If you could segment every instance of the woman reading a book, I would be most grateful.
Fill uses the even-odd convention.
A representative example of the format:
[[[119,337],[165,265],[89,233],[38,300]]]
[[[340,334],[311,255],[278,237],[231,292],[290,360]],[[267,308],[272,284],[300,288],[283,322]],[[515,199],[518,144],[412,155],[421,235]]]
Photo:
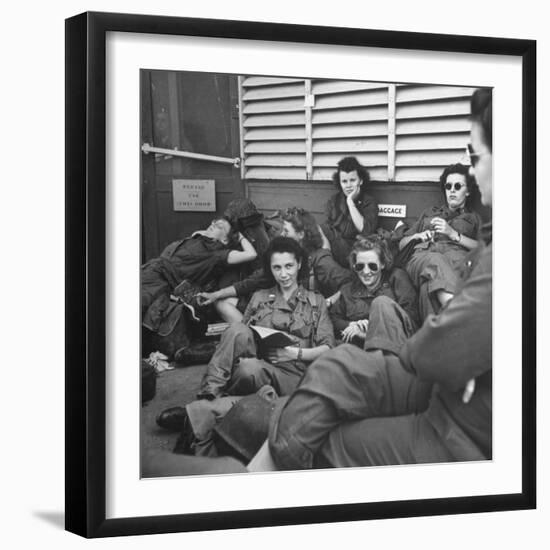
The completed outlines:
[[[305,252],[295,240],[285,237],[275,237],[264,255],[264,271],[272,280],[271,288],[254,292],[245,312],[242,323],[233,323],[223,334],[219,345],[208,366],[202,381],[198,397],[210,399],[226,394],[235,395],[245,395],[253,393],[266,384],[271,385],[279,395],[288,395],[296,387],[309,363],[334,346],[333,328],[324,299],[320,294],[306,290],[299,282],[307,274],[308,264]],[[261,343],[265,335],[256,334],[250,326],[274,329],[279,333],[274,338],[281,338],[274,348]]]

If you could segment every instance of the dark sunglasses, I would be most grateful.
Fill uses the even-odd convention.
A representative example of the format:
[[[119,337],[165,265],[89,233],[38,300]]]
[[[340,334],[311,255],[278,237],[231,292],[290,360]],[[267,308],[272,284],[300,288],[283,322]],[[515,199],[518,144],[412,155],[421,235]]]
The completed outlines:
[[[368,262],[367,264],[363,263],[357,263],[353,265],[353,270],[357,272],[361,272],[365,269],[365,265],[367,265],[370,271],[375,273],[376,272],[380,269],[380,267],[377,263],[373,262]]]
[[[450,191],[453,187],[454,184],[454,190],[456,191],[460,191],[461,188],[465,186],[465,184],[458,182],[453,183],[455,184],[449,183],[445,183],[444,186],[445,190]]]

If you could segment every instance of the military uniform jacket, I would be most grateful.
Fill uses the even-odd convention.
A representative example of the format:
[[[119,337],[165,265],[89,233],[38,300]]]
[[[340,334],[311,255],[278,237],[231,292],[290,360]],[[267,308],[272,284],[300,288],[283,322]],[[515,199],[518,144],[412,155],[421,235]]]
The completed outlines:
[[[405,310],[414,324],[418,326],[418,303],[416,291],[407,273],[402,268],[393,268],[389,274],[384,273],[380,286],[373,292],[369,291],[357,278],[352,282],[345,284],[341,290],[341,295],[331,308],[330,315],[338,335],[348,326],[350,322],[369,318],[370,308],[373,300],[379,296],[386,296],[392,299]]]
[[[284,331],[298,338],[302,347],[309,348],[324,345],[334,347],[335,343],[332,324],[326,306],[325,301],[321,295],[315,292],[309,291],[300,285],[296,291],[289,299],[285,300],[279,288],[276,287],[255,292],[250,301],[244,314],[243,323],[250,325],[256,325]]]
[[[359,233],[352,220],[346,203],[346,197],[343,192],[339,191],[330,198],[326,205],[326,224],[348,241],[353,241],[357,234]],[[364,220],[364,225],[361,234],[367,236],[375,232],[378,224],[378,205],[374,198],[363,192],[359,196],[354,202]]]
[[[454,229],[465,236],[474,239],[478,239],[481,226],[481,217],[475,212],[464,209],[454,212],[449,209],[446,205],[441,206],[434,206],[424,210],[412,227],[405,232],[403,236],[409,236],[426,231],[431,229],[431,220],[436,217],[444,219]],[[415,246],[415,251],[427,249],[435,251],[443,252],[448,249],[465,249],[461,245],[450,240],[449,236],[441,234],[435,234],[433,242],[429,241],[420,243]]]

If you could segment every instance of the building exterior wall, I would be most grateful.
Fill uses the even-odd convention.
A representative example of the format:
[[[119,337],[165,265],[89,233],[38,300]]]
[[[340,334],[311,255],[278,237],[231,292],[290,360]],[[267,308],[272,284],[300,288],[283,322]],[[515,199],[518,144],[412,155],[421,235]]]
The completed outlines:
[[[300,206],[311,211],[322,222],[326,201],[336,190],[330,180],[338,160],[345,156],[355,155],[370,172],[369,192],[381,204],[407,205],[404,221],[410,224],[424,208],[443,202],[438,180],[445,166],[465,159],[464,151],[469,140],[468,123],[470,88],[426,85],[228,75],[207,73],[164,71],[142,71],[141,141],[156,147],[241,159],[240,167],[208,161],[153,154],[142,154],[142,257],[144,261],[159,254],[167,244],[205,226],[214,216],[221,215],[232,198],[248,196],[266,216],[281,208]],[[206,179],[215,181],[216,210],[212,212],[174,211],[172,191],[174,179]],[[400,218],[380,217],[380,226],[391,230]],[[490,214],[481,208],[477,207],[485,218]]]

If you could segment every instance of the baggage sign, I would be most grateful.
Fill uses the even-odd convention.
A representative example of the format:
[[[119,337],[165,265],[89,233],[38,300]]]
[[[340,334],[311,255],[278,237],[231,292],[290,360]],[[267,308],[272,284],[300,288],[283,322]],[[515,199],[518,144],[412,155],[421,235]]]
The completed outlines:
[[[406,218],[406,205],[381,204],[378,204],[378,212],[379,216],[383,217],[387,217]]]

